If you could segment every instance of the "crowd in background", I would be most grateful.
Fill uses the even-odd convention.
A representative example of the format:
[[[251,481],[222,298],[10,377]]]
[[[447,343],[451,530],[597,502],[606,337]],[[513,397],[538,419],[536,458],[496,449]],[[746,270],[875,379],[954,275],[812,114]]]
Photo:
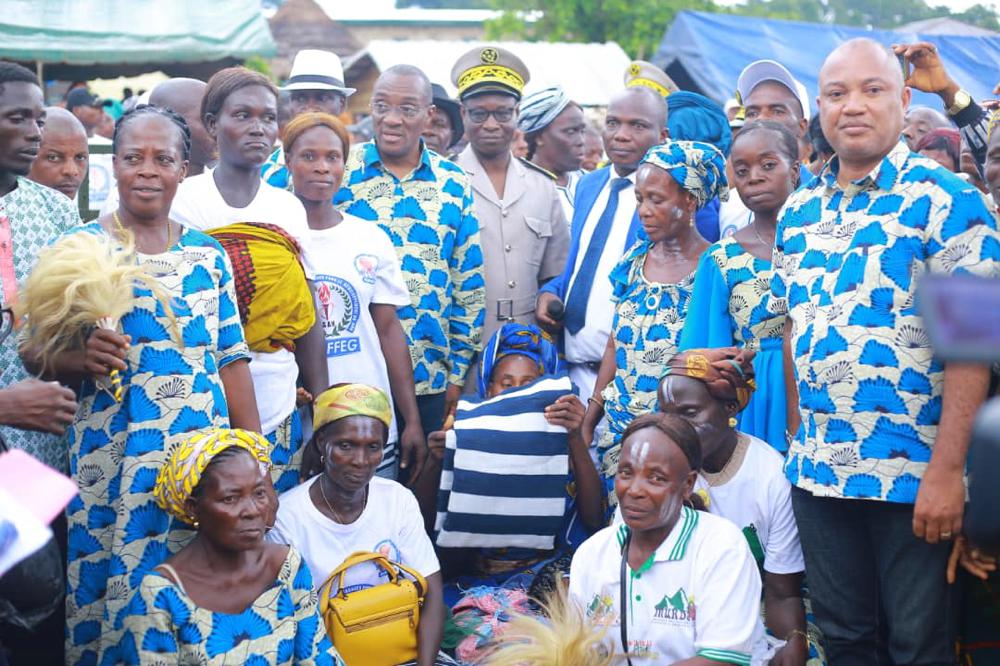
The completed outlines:
[[[0,282],[6,323],[40,256],[81,235],[127,249],[156,286],[137,285],[120,323],[88,328],[81,345],[52,347],[28,312],[0,343],[0,432],[6,447],[21,449],[74,479],[80,491],[54,525],[62,566],[47,575],[29,565],[0,578],[0,664],[356,664],[327,622],[328,577],[360,550],[412,569],[424,583],[412,654],[401,660],[369,647],[368,664],[543,663],[515,652],[533,640],[512,619],[544,618],[554,607],[575,617],[590,643],[556,632],[548,648],[552,664],[931,664],[992,663],[1000,653],[1000,605],[989,595],[997,559],[962,536],[972,418],[995,387],[989,366],[941,361],[932,350],[916,292],[926,273],[1000,278],[1000,117],[951,78],[932,43],[885,46],[861,38],[838,46],[823,63],[815,102],[781,62],[748,62],[724,107],[679,86],[650,62],[632,62],[597,127],[555,81],[535,82],[517,54],[496,46],[473,47],[452,68],[456,100],[415,66],[398,64],[380,73],[366,119],[350,124],[342,63],[332,52],[301,50],[282,86],[245,67],[224,68],[206,82],[177,78],[109,103],[74,85],[59,107],[45,107],[39,80],[20,65],[0,62]],[[386,584],[377,562],[363,562],[338,581],[347,594]],[[944,111],[909,105],[911,88],[940,95]],[[100,216],[83,223],[77,200],[89,172],[87,202]],[[88,144],[110,143],[111,155],[90,155]]]

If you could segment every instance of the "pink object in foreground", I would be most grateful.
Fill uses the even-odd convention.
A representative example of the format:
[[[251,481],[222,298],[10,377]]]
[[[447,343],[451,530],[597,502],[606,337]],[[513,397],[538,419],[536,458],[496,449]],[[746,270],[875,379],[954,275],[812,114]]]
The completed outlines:
[[[0,455],[0,487],[41,522],[47,525],[60,513],[78,492],[77,486],[71,479],[42,463],[22,450],[14,449]]]

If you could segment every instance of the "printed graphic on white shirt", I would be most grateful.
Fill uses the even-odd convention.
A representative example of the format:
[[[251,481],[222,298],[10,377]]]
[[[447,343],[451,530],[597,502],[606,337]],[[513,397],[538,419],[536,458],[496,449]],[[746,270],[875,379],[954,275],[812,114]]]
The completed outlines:
[[[339,277],[318,273],[315,278],[316,293],[319,304],[321,322],[326,340],[326,354],[328,358],[348,355],[360,352],[362,347],[360,337],[354,334],[360,318],[360,303],[356,289],[351,283]]]
[[[696,606],[693,598],[688,596],[683,587],[679,587],[672,595],[664,595],[661,600],[654,607],[652,622],[656,624],[669,624],[675,626],[693,626],[696,618]]]

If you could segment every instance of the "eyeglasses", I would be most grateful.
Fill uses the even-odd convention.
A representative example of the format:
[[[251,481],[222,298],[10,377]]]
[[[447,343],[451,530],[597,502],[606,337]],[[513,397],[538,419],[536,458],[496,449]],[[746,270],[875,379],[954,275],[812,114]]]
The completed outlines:
[[[413,119],[419,116],[426,107],[411,104],[393,105],[379,101],[375,101],[371,103],[371,108],[373,115],[382,116],[388,115],[391,111],[397,111],[404,117],[408,119]]]
[[[513,117],[516,109],[508,108],[491,110],[479,109],[466,109],[466,115],[471,122],[477,125],[483,124],[492,115],[498,123],[508,123]]]
[[[12,308],[8,307],[3,307],[0,311],[0,343],[12,332],[14,325],[14,314]]]

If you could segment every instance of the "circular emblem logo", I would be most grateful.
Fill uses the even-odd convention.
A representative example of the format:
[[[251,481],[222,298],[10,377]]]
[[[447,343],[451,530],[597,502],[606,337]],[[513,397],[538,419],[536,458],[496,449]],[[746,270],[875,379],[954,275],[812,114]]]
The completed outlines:
[[[494,64],[498,59],[499,54],[495,48],[491,47],[486,47],[481,52],[481,59],[482,63],[487,64]]]
[[[632,63],[629,68],[629,72],[631,76],[637,76],[640,72],[640,66],[636,63]]]

